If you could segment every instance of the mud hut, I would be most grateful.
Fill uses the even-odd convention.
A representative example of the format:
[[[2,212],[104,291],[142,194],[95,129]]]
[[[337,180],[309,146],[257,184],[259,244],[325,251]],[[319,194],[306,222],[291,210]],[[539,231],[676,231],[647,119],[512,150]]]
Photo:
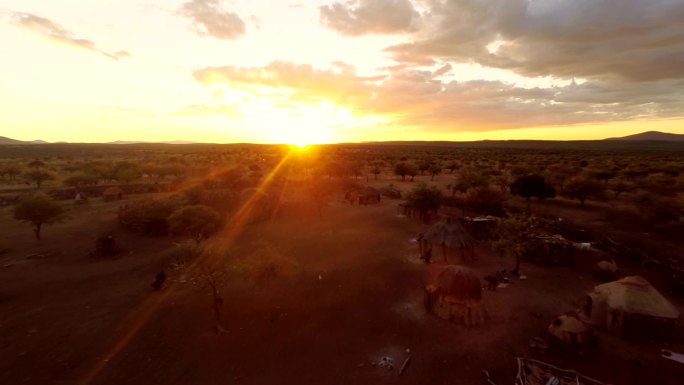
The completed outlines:
[[[372,187],[368,186],[363,188],[354,190],[347,191],[345,194],[345,199],[351,204],[366,205],[371,204],[375,204],[379,203],[381,199],[380,191]]]
[[[382,196],[393,199],[400,199],[402,196],[401,190],[392,185],[388,185],[390,186],[383,187],[379,189],[379,193],[380,192]]]
[[[124,190],[119,187],[109,187],[104,191],[102,196],[104,201],[106,202],[122,200],[125,198],[125,194]]]
[[[595,325],[605,325],[606,329],[614,334],[636,337],[654,337],[667,338],[671,336],[680,315],[679,311],[646,280],[639,276],[630,276],[608,283],[596,286],[593,292],[588,294],[585,311]]]
[[[548,332],[552,342],[557,345],[563,346],[572,349],[581,350],[591,342],[593,334],[591,327],[585,323],[586,317],[583,321],[583,317],[575,312],[567,312],[555,318],[548,327]]]
[[[467,267],[450,265],[444,268],[438,276],[436,282],[425,287],[425,308],[439,317],[450,321],[468,326],[476,326],[484,324],[486,316],[486,310],[482,302],[482,287],[479,278]]]
[[[449,263],[450,258],[452,263],[459,264],[464,264],[468,256],[472,259],[475,259],[474,248],[474,240],[460,223],[454,220],[448,219],[436,223],[424,232],[419,235],[417,239],[421,258],[428,264],[433,255],[433,249],[437,249],[441,253],[445,263]]]

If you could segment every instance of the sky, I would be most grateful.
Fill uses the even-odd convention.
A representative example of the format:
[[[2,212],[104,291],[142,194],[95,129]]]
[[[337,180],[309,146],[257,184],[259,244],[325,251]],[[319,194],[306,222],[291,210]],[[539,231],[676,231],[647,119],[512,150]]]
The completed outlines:
[[[315,143],[403,140],[597,139],[627,135],[649,130],[684,133],[684,0],[180,0],[0,0],[0,135],[22,140],[101,142],[120,140],[160,141],[183,140],[202,142]]]

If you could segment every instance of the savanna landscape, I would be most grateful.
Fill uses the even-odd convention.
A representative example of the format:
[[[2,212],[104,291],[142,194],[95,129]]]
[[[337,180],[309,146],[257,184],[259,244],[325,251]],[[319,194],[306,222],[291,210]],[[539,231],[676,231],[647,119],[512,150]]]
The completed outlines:
[[[654,142],[592,143],[602,149],[494,144],[371,144],[314,146],[154,144],[109,145],[45,144],[4,146],[2,164],[2,254],[0,258],[1,370],[7,383],[179,384],[242,383],[379,383],[482,384],[485,369],[498,384],[514,382],[517,356],[533,358],[613,384],[682,384],[681,364],[661,357],[660,350],[684,351],[682,325],[678,320],[669,335],[620,335],[593,324],[594,342],[587,348],[554,344],[547,328],[557,315],[570,311],[583,312],[586,294],[599,284],[624,276],[643,276],[680,311],[684,308],[681,260],[683,156],[676,144],[668,151],[650,149]],[[455,319],[445,320],[425,309],[424,291],[448,264],[464,265],[480,280],[486,316],[483,324],[467,326]],[[444,259],[438,246],[431,260],[423,259],[416,239],[433,225],[448,220],[460,221],[473,235],[473,257]],[[539,248],[538,234],[559,235],[574,248],[571,253]],[[612,260],[620,269],[608,279],[595,267],[600,260]],[[489,231],[470,227],[464,218],[489,218]],[[506,269],[496,290],[487,290],[487,277]],[[31,217],[43,212],[39,241]],[[535,191],[530,175],[540,177],[545,185]],[[22,217],[20,206],[33,204],[34,210]],[[380,199],[362,200],[369,191]]]

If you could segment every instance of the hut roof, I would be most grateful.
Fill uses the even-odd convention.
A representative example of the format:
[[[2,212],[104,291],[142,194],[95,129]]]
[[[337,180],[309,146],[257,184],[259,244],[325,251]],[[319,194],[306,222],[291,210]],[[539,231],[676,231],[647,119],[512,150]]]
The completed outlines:
[[[479,279],[472,270],[462,266],[449,265],[440,273],[437,279],[437,286],[441,292],[461,300],[470,299],[481,299],[482,295],[482,287]]]
[[[639,276],[629,276],[616,281],[596,286],[593,295],[606,298],[606,302],[610,308],[624,311],[629,313],[638,314],[661,318],[678,319],[680,314],[678,310],[659,292],[646,280]]]
[[[375,196],[380,194],[379,190],[369,186],[367,186],[363,188],[358,192],[360,195],[369,196]]]
[[[110,187],[105,190],[104,189],[103,195],[112,195],[123,194],[125,193],[123,189],[119,187],[113,186],[115,187]]]
[[[439,245],[457,249],[462,248],[469,248],[473,246],[474,242],[472,238],[461,224],[456,221],[447,220],[436,223],[423,233],[423,239],[434,245]]]
[[[557,325],[552,323],[552,326],[559,331],[576,334],[580,334],[585,333],[589,331],[589,327],[580,319],[579,315],[573,312],[568,312],[557,317]]]

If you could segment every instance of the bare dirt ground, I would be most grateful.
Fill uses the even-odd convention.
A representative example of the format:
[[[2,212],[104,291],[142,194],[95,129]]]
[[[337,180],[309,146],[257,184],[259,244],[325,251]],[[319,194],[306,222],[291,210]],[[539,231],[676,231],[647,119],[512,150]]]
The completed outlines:
[[[269,222],[248,225],[223,257],[226,272],[221,280],[225,334],[214,334],[211,292],[203,279],[180,269],[170,274],[171,288],[156,293],[149,288],[155,273],[172,262],[167,250],[173,246],[170,238],[144,238],[116,230],[114,213],[117,203],[96,203],[71,209],[69,222],[45,227],[43,242],[34,242],[29,226],[14,223],[7,208],[0,212],[3,239],[13,250],[0,256],[0,371],[3,383],[12,384],[383,384],[483,384],[481,369],[489,370],[500,384],[513,384],[516,356],[536,358],[615,384],[684,384],[684,366],[661,358],[658,350],[666,345],[651,341],[628,341],[599,331],[599,348],[582,356],[530,348],[528,342],[532,336],[544,336],[547,325],[557,313],[581,307],[586,292],[599,282],[589,274],[575,269],[522,265],[527,281],[514,280],[510,287],[483,294],[491,319],[481,328],[459,327],[425,313],[422,306],[423,285],[438,265],[425,266],[418,258],[416,246],[410,242],[425,225],[396,215],[396,201],[386,200],[376,206],[349,206],[336,200],[323,210],[323,216],[286,214]],[[112,260],[88,257],[95,237],[104,231],[114,231],[126,252]],[[478,260],[470,264],[481,278],[500,268],[512,268],[513,262],[490,253],[484,245],[478,247]],[[394,360],[394,370],[371,365],[386,356]],[[678,326],[679,341],[666,347],[683,353],[682,326]],[[402,377],[396,372],[408,353],[412,358]],[[623,266],[627,273],[649,274],[634,266]],[[683,301],[673,300],[680,310],[684,310]],[[34,253],[48,257],[26,258]]]

